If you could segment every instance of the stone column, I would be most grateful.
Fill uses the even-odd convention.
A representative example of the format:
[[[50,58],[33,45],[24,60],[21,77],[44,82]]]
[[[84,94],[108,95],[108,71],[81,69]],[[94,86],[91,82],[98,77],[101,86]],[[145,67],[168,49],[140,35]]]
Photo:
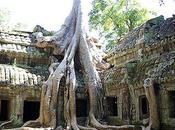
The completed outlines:
[[[12,101],[12,107],[11,118],[14,118],[14,124],[19,125],[23,123],[23,103],[24,105],[22,96],[18,95],[15,97],[14,98]]]
[[[0,114],[1,112],[1,98],[0,100]]]

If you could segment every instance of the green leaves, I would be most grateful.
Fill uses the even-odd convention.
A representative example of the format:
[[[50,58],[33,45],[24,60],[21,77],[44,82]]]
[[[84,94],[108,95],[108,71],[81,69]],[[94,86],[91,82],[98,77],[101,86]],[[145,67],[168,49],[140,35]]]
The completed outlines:
[[[133,0],[116,0],[118,1],[110,0],[94,0],[93,4],[93,8],[91,12],[90,13],[90,28],[93,29],[97,30],[99,31],[101,36],[104,37],[105,37],[107,43],[108,43],[107,47],[109,47],[106,49],[110,49],[116,44],[118,44],[122,37],[129,31],[143,23],[149,18],[149,11],[143,8],[141,8],[137,1]]]

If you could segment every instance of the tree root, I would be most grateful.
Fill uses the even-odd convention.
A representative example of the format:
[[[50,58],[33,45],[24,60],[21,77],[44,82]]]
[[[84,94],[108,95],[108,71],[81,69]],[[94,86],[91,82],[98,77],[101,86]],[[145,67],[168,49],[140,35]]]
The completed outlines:
[[[6,129],[2,129],[5,130],[54,130],[51,128],[39,128],[25,127],[20,127],[20,128]]]
[[[90,127],[86,127],[78,125],[78,126],[80,129],[81,130],[98,130],[96,128]]]
[[[157,103],[156,96],[154,88],[154,79],[150,78],[148,78],[144,80],[144,86],[145,92],[149,105],[149,113],[150,115],[149,120],[149,124],[150,128],[152,128],[156,130],[159,130],[160,126],[159,114],[158,109]]]
[[[14,118],[9,121],[4,122],[1,124],[0,125],[0,130],[3,129],[4,126],[9,124],[13,122],[14,120]]]
[[[108,129],[113,130],[134,130],[135,126],[134,125],[130,125],[116,126],[104,125],[98,122],[92,114],[90,117],[91,118],[90,121],[90,126],[91,124],[93,128],[94,127],[100,130],[110,130]]]
[[[36,128],[37,127],[41,127],[42,126],[39,120],[39,119],[35,120],[27,121],[28,122],[24,123],[22,127],[32,127]]]
[[[133,130],[134,126],[130,125],[122,126],[115,126],[103,125],[97,121],[94,115],[97,111],[99,116],[103,114],[102,103],[102,99],[103,95],[102,90],[102,84],[100,78],[96,69],[103,69],[109,67],[109,64],[105,64],[102,59],[99,52],[96,47],[92,41],[94,40],[88,42],[87,28],[86,24],[86,20],[83,20],[84,15],[82,9],[82,4],[83,0],[74,0],[72,10],[70,14],[67,18],[64,25],[62,26],[61,30],[52,37],[44,37],[44,35],[38,36],[38,41],[37,46],[42,48],[49,47],[54,48],[54,54],[59,54],[64,52],[64,58],[55,70],[53,70],[54,63],[50,68],[51,73],[45,85],[42,89],[40,111],[40,117],[35,121],[26,122],[24,126],[31,126],[41,123],[40,125],[50,126],[59,130],[63,128],[56,126],[57,122],[56,113],[59,88],[61,79],[63,76],[66,77],[66,84],[64,87],[64,113],[65,123],[70,129],[77,130]],[[74,66],[75,55],[78,51],[79,60],[81,64],[81,69],[83,70],[83,74],[85,81],[87,87],[88,85],[89,110],[89,115],[90,127],[85,127],[77,125],[76,112],[76,99],[75,97],[76,85],[75,64]],[[27,127],[23,127],[23,128],[27,128]],[[19,130],[25,130],[21,129]]]

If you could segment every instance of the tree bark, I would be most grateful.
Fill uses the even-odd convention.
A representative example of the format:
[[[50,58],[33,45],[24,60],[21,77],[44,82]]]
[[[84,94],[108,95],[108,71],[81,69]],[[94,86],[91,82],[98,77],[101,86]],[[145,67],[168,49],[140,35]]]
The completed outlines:
[[[102,60],[102,57],[99,52],[92,40],[90,40],[88,33],[88,27],[87,22],[85,18],[88,15],[83,12],[82,8],[83,0],[74,0],[72,10],[70,14],[66,19],[61,29],[54,35],[49,37],[44,35],[45,31],[41,32],[40,28],[38,33],[36,28],[35,31],[34,36],[36,36],[37,43],[35,45],[41,48],[45,48],[50,47],[54,49],[53,53],[58,55],[60,54],[64,54],[63,60],[59,63],[54,63],[59,66],[54,70],[52,63],[50,70],[50,75],[48,79],[43,86],[42,89],[41,99],[40,114],[39,118],[35,121],[28,122],[23,126],[30,126],[34,124],[39,124],[45,127],[49,127],[58,128],[57,124],[59,124],[57,118],[56,119],[57,113],[58,97],[60,82],[63,76],[66,78],[66,84],[64,90],[64,109],[65,127],[75,130],[94,130],[98,129],[101,130],[106,129],[129,130],[133,130],[134,126],[130,125],[124,126],[113,126],[103,125],[96,120],[95,114],[99,115],[103,115],[102,102],[103,94],[103,90],[100,78],[96,69],[96,68],[100,69],[104,69],[110,66]],[[74,62],[75,58],[75,53],[78,53],[78,57],[82,67],[85,80],[86,86],[88,86],[89,110],[89,125],[84,127],[77,124],[76,116],[75,93],[76,89],[75,82],[76,84],[75,66]]]
[[[149,78],[147,78],[146,80],[145,78],[144,85],[145,93],[148,100],[149,106],[150,117],[149,126],[154,129],[157,130],[159,130],[160,124],[158,112],[158,108],[156,100],[155,92],[153,84],[153,79]]]

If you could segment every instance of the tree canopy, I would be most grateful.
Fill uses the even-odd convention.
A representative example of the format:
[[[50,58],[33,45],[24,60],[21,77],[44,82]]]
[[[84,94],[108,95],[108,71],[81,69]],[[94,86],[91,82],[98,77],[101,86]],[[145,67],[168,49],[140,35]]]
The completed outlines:
[[[125,0],[116,0],[118,1],[110,0],[94,0],[92,10],[90,13],[90,28],[99,31],[100,35],[101,36],[105,38],[107,43],[107,49],[110,49],[121,40],[124,35],[129,31],[145,22],[145,21],[149,19],[149,14],[151,14],[152,13],[145,8],[141,7],[139,3],[135,0],[129,0],[131,1]]]

